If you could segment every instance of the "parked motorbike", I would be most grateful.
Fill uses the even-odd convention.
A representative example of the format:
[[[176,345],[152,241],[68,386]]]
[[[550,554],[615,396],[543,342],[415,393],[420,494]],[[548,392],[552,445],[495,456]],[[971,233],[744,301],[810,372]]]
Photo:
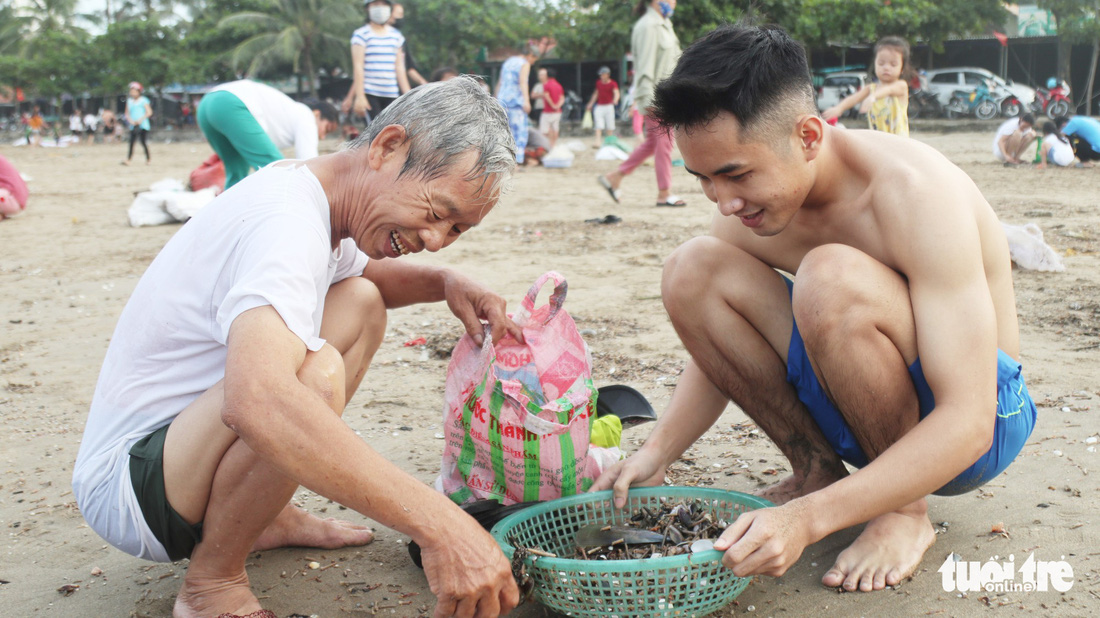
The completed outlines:
[[[994,96],[997,100],[1001,115],[1005,117],[1015,117],[1019,116],[1023,108],[1023,106],[1018,97],[1006,90],[998,88],[998,92]]]
[[[1070,86],[1064,80],[1058,84],[1053,77],[1047,83],[1048,88],[1036,88],[1036,96],[1031,105],[1031,111],[1036,114],[1044,113],[1052,119],[1061,116],[1067,115],[1073,107],[1070,97]]]
[[[980,84],[975,91],[955,90],[948,104],[944,109],[944,113],[947,118],[953,119],[972,114],[982,120],[988,120],[996,117],[1002,109],[986,84]]]
[[[935,94],[925,89],[919,89],[911,92],[909,97],[908,110],[908,117],[911,119],[923,117],[938,117],[944,114],[943,106],[939,101]]]

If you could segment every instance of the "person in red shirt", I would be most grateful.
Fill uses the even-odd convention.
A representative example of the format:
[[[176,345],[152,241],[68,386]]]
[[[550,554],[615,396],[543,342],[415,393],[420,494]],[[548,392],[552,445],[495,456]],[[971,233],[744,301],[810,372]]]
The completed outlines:
[[[611,79],[611,69],[605,66],[599,69],[599,77],[592,95],[586,107],[593,112],[593,117],[596,141],[595,147],[599,148],[602,144],[602,133],[605,129],[608,135],[614,135],[616,124],[615,106],[620,102],[620,90],[617,82]]]
[[[539,81],[543,83],[543,99],[545,103],[544,110],[539,120],[539,132],[546,136],[552,149],[556,142],[560,132],[560,122],[562,115],[562,108],[564,104],[564,90],[560,83],[555,79],[552,69],[540,68],[538,72]]]

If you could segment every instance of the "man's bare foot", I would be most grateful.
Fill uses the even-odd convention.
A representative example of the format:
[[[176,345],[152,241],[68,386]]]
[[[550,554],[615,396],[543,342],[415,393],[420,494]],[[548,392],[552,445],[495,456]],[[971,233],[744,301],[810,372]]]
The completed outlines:
[[[207,618],[227,613],[238,615],[247,615],[262,609],[260,603],[250,590],[249,581],[244,572],[230,579],[205,577],[195,573],[192,568],[188,573],[178,594],[173,609],[173,618]]]
[[[367,527],[331,518],[321,519],[293,505],[288,504],[260,536],[253,546],[252,551],[260,551],[281,547],[310,547],[326,549],[336,549],[341,547],[366,545],[373,540],[373,532]]]
[[[819,473],[806,476],[796,473],[788,476],[777,483],[766,488],[756,495],[770,501],[778,506],[828,486],[847,475],[846,469],[841,466],[839,471],[832,474]]]
[[[864,530],[851,546],[840,553],[833,567],[823,576],[822,583],[829,587],[841,587],[848,591],[863,591],[882,590],[886,585],[894,586],[913,573],[927,550],[935,541],[935,534],[927,514],[927,503],[922,499],[898,511],[880,516],[870,521]]]

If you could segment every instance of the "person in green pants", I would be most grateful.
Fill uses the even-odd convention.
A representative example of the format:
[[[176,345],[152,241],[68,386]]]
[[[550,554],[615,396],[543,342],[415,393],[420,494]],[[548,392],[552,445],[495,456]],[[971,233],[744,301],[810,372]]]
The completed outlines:
[[[329,103],[313,100],[300,103],[272,87],[248,80],[240,80],[220,85],[207,94],[199,105],[197,116],[199,126],[207,140],[224,164],[226,175],[226,190],[245,178],[254,169],[259,169],[274,161],[284,159],[280,149],[294,147],[296,159],[308,159],[318,156],[318,142],[329,132],[339,127],[337,109]]]

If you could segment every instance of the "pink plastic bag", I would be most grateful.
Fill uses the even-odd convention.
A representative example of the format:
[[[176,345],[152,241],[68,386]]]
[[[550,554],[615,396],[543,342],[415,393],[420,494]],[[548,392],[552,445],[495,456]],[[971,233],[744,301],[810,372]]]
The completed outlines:
[[[513,320],[524,329],[524,345],[507,336],[494,346],[488,333],[480,349],[469,335],[464,335],[455,348],[447,373],[444,418],[446,442],[442,458],[441,489],[458,504],[491,497],[505,504],[536,500],[548,500],[586,491],[599,473],[595,459],[589,456],[590,419],[595,413],[597,392],[591,380],[591,356],[571,317],[562,308],[568,285],[559,273],[549,272],[541,276],[529,290]],[[548,304],[535,310],[534,304],[540,288],[551,279],[557,284]]]

